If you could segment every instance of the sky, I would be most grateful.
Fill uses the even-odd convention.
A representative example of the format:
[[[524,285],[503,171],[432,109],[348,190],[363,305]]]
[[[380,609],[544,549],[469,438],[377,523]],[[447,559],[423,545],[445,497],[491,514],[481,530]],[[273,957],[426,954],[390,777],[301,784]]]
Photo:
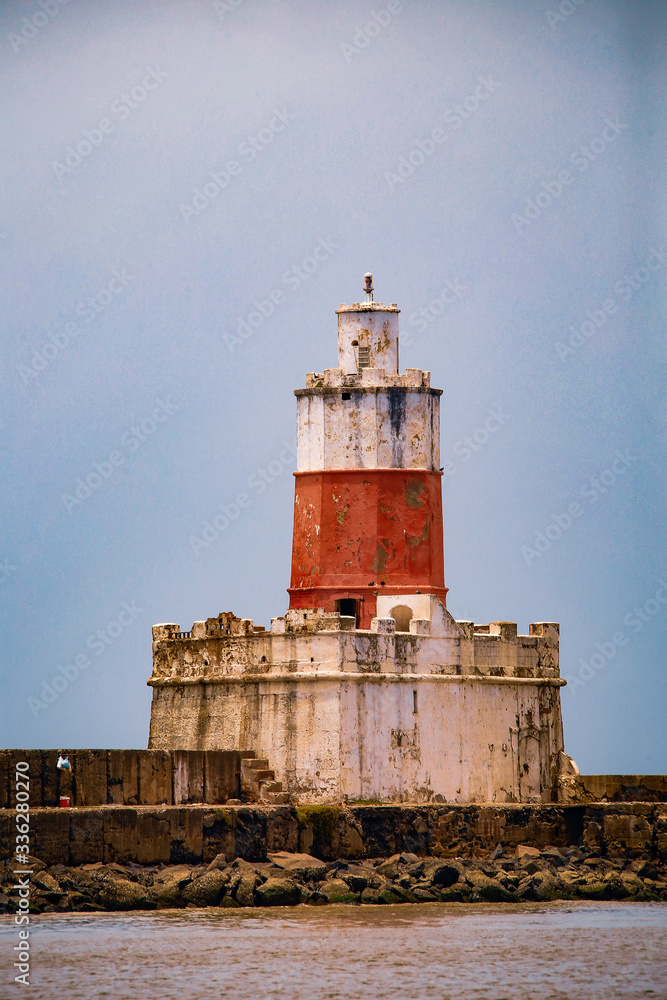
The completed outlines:
[[[564,0],[317,2],[305,0],[114,0],[29,0],[0,7],[0,241],[2,534],[0,540],[0,745],[8,747],[146,747],[150,712],[151,625],[162,621],[183,627],[226,610],[265,626],[287,608],[294,490],[295,390],[308,372],[336,366],[336,307],[362,298],[363,274],[373,272],[376,301],[399,303],[401,366],[428,369],[441,396],[441,449],[448,609],[466,621],[560,622],[565,747],[584,773],[664,773],[667,769],[664,654],[667,601],[664,514],[665,171],[667,15],[660,1]]]

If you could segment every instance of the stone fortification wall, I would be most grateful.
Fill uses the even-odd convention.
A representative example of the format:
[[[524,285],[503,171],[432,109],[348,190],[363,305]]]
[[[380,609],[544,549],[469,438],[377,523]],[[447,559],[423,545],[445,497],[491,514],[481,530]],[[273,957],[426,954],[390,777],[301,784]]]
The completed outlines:
[[[69,770],[61,770],[56,767],[60,750],[0,750],[0,808],[10,808],[14,803],[15,763],[27,761],[31,808],[59,806],[61,796],[68,796],[73,806],[124,805],[149,805],[192,803],[223,803],[240,795],[240,752],[177,750],[171,751],[87,749],[68,752]]]
[[[667,802],[667,775],[579,775],[573,777],[567,791],[570,797],[561,799],[561,801],[570,801],[578,803],[601,802],[630,802],[634,801],[651,802]]]
[[[426,594],[429,618],[412,617],[406,632],[397,632],[394,617],[375,619],[370,630],[355,629],[353,619],[319,610],[292,610],[272,621],[270,633],[257,630],[251,621],[227,614],[195,624],[187,634],[176,624],[154,626],[154,671],[149,683],[154,688],[149,746],[153,748],[232,749],[250,746],[268,760],[284,790],[304,803],[358,799],[386,801],[550,801],[555,795],[558,753],[563,749],[558,663],[558,626],[551,623],[533,624],[529,636],[519,636],[514,623],[499,622],[483,626],[454,621],[436,597]],[[412,602],[419,613],[419,597],[382,597],[383,602]]]
[[[195,624],[185,633],[177,623],[153,626],[153,674],[149,682],[153,687],[166,682],[224,680],[231,676],[244,675],[257,678],[286,672],[296,674],[328,673],[333,669],[342,672],[409,674],[421,672],[456,677],[499,677],[552,680],[560,687],[558,651],[559,627],[554,623],[531,623],[529,635],[518,635],[516,623],[496,622],[486,625],[454,621],[442,607],[440,620],[412,617],[408,631],[400,632],[390,617],[376,619],[369,630],[354,629],[354,619],[319,609],[290,610],[282,617],[272,619],[270,633],[258,627],[249,619],[240,619],[228,612]],[[381,603],[416,603],[408,594],[389,599],[382,596]]]
[[[385,857],[404,851],[437,858],[485,856],[499,844],[511,854],[519,844],[541,849],[579,847],[598,856],[667,861],[667,804],[637,803],[594,804],[583,806],[540,805],[392,806],[232,806],[212,808],[206,805],[134,807],[111,806],[80,809],[37,809],[31,812],[31,853],[47,865],[77,865],[103,863],[171,864],[209,862],[222,852],[228,860],[239,857],[249,861],[265,861],[269,852],[302,851],[324,860]],[[0,860],[11,858],[15,847],[16,824],[14,810],[0,810]]]

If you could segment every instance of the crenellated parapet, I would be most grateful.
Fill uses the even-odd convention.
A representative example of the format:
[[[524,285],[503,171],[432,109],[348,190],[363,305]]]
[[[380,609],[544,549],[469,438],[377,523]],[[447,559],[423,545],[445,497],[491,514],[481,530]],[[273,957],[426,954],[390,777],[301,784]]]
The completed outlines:
[[[367,368],[361,369],[358,373],[350,373],[337,369],[325,369],[323,373],[306,373],[306,388],[295,390],[295,396],[311,395],[313,391],[321,390],[324,395],[328,389],[333,392],[342,389],[361,392],[371,391],[375,388],[392,387],[419,390],[428,390],[438,396],[442,395],[442,390],[430,388],[431,372],[407,368],[404,374],[391,373],[382,368]]]
[[[261,674],[264,679],[288,672],[301,676],[334,672],[403,675],[408,678],[451,677],[473,681],[477,678],[537,679],[561,683],[558,666],[559,626],[554,623],[533,623],[529,635],[518,635],[516,623],[496,622],[485,625],[455,621],[437,598],[430,595],[383,597],[381,603],[394,602],[394,614],[372,619],[370,629],[356,629],[354,618],[320,608],[290,609],[284,615],[271,620],[270,632],[228,612],[195,624],[185,633],[175,624],[153,627],[154,674],[149,684],[201,681],[214,683],[234,675]],[[411,611],[412,602],[423,617],[401,618],[403,608]]]

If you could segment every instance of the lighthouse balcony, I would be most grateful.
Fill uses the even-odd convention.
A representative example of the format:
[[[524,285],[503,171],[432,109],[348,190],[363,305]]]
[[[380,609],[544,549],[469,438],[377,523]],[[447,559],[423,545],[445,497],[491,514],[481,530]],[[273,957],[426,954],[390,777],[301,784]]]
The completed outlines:
[[[296,390],[296,395],[303,394],[308,390],[317,389],[362,388],[383,387],[430,388],[431,371],[424,371],[420,369],[407,369],[404,374],[393,373],[384,368],[366,367],[357,372],[344,372],[341,368],[325,369],[323,373],[308,373],[306,379],[306,390]]]

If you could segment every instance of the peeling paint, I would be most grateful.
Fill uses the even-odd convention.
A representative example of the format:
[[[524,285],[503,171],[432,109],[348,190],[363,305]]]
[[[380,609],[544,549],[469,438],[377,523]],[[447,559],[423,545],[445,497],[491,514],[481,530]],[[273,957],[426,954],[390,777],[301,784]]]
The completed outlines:
[[[345,505],[342,509],[337,512],[336,517],[337,522],[342,526],[343,524],[349,509],[349,505]]]
[[[413,508],[417,509],[423,506],[424,501],[421,497],[424,487],[422,481],[419,479],[414,479],[406,483],[405,494],[407,504]]]

